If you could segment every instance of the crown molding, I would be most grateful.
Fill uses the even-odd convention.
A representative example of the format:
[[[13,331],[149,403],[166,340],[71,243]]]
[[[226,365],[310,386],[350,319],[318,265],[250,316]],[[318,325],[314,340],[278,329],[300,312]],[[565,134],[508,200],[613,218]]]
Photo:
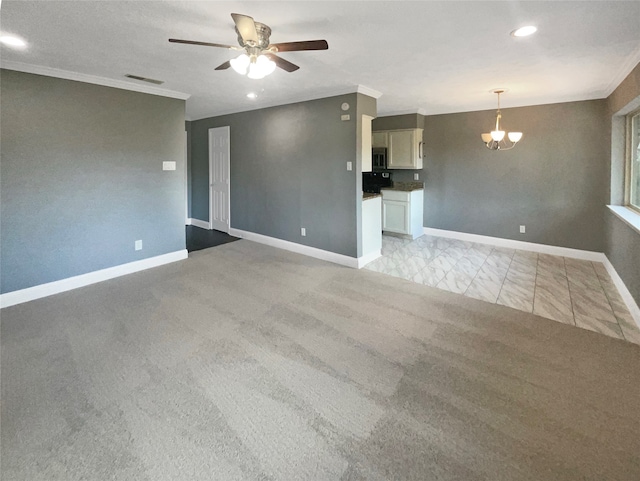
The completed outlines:
[[[0,68],[34,74],[93,84],[155,95],[160,96],[186,100],[192,95],[189,94],[150,86],[142,85],[126,81],[97,76],[48,67],[12,61],[0,61]]]
[[[629,56],[627,60],[619,70],[617,75],[613,77],[608,86],[604,91],[602,95],[604,99],[605,98],[609,97],[613,92],[625,79],[633,70],[640,62],[640,46]]]
[[[426,110],[422,108],[417,108],[419,109],[414,109],[399,111],[383,112],[379,113],[378,118],[380,117],[384,117],[402,115],[410,115],[412,114],[427,115],[427,114]]]
[[[382,92],[380,92],[376,90],[363,85],[358,85],[356,91],[358,93],[360,93],[376,99],[378,99],[383,95]]]

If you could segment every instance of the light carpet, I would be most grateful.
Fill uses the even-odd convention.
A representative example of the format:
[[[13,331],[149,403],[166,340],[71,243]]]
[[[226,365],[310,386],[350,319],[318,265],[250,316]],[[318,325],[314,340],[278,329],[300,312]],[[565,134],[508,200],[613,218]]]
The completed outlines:
[[[2,383],[1,468],[2,480],[466,480],[516,481],[521,480],[640,480],[640,346],[521,312],[372,272],[347,268],[242,240],[192,254],[187,260],[1,310]]]

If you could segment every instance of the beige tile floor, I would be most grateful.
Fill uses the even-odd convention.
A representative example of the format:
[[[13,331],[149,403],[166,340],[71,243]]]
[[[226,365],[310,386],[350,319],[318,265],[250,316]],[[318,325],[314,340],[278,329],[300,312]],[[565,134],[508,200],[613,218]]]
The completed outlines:
[[[368,264],[365,268],[489,302],[503,305],[535,314],[557,321],[640,344],[640,332],[607,271],[602,263],[575,259],[427,235],[414,240],[384,235],[383,240],[382,257]]]

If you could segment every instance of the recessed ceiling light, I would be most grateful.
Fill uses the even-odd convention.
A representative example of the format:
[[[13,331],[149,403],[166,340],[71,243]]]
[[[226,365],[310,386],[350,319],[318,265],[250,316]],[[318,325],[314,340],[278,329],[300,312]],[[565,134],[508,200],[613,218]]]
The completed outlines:
[[[1,36],[0,37],[0,43],[2,43],[9,46],[16,47],[25,47],[27,43],[23,40],[17,37],[8,35],[3,35]]]
[[[252,100],[257,98],[257,94],[253,92],[251,92],[247,94],[247,97]]]
[[[537,31],[537,27],[533,26],[526,26],[519,28],[511,32],[511,36],[516,37],[523,37],[531,35]]]

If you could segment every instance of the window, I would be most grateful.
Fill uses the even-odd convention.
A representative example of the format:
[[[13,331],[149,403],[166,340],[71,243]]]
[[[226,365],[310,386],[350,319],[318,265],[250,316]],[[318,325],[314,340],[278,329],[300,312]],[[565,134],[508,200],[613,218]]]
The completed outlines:
[[[640,109],[628,115],[627,126],[627,165],[625,181],[626,188],[625,203],[630,207],[640,212]]]

